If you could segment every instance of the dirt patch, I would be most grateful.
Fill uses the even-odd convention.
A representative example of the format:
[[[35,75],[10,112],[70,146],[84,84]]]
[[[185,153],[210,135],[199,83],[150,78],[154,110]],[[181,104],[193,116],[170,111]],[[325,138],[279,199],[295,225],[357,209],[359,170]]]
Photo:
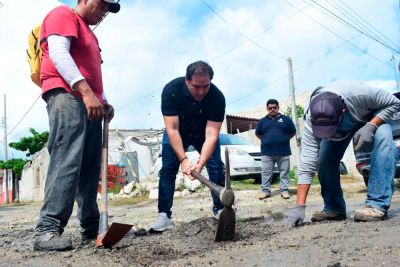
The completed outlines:
[[[399,230],[400,196],[397,192],[393,199],[389,220],[383,222],[363,223],[355,223],[352,219],[354,209],[362,206],[365,193],[350,189],[351,200],[347,200],[349,220],[340,222],[315,224],[308,221],[312,212],[322,208],[321,198],[317,195],[311,197],[307,208],[306,223],[302,228],[288,228],[281,223],[281,216],[285,215],[289,206],[293,205],[294,200],[284,201],[277,195],[265,201],[259,201],[255,198],[257,191],[245,191],[237,192],[237,220],[235,242],[214,242],[216,223],[210,216],[209,207],[211,203],[208,194],[199,195],[175,200],[174,206],[175,226],[173,230],[160,234],[154,234],[138,237],[131,232],[112,250],[94,248],[94,244],[80,245],[80,237],[75,215],[71,218],[71,222],[66,229],[65,236],[73,240],[74,250],[67,252],[34,252],[32,248],[34,228],[40,206],[0,207],[0,266],[200,266],[208,265],[225,266],[231,265],[248,266],[380,266],[397,266],[400,259],[400,239]],[[144,225],[155,219],[156,203],[150,202],[132,206],[114,206],[111,221],[136,222],[141,220]]]

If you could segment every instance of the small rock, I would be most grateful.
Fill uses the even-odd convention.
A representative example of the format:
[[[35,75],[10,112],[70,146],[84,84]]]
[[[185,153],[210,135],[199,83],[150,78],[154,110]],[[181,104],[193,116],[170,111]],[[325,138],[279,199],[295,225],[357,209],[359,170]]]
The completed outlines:
[[[149,199],[158,199],[158,189],[152,189],[149,193]]]

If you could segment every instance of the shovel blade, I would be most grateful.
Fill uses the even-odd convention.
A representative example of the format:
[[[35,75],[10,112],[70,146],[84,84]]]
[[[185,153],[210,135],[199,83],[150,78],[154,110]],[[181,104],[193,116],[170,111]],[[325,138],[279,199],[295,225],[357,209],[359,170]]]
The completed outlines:
[[[114,246],[130,231],[133,226],[134,225],[117,223],[112,223],[110,227],[104,236],[101,240],[96,240],[96,246],[98,247],[102,246],[106,248],[110,248],[110,249]]]
[[[215,239],[216,242],[225,241],[230,241],[234,240],[235,236],[235,227],[236,221],[235,212],[232,207],[224,207],[222,211],[219,218],[218,223]]]

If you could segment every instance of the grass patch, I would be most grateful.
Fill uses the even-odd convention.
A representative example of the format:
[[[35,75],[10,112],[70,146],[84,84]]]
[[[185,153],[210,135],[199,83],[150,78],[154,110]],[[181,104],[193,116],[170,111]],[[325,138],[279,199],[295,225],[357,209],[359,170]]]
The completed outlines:
[[[260,188],[260,184],[256,183],[255,180],[256,179],[245,179],[243,180],[235,180],[231,181],[231,183],[233,190],[259,190]]]
[[[140,196],[124,199],[118,199],[110,200],[109,203],[111,205],[134,205],[148,200],[149,199],[149,195],[148,193],[144,194],[146,195]]]
[[[295,171],[292,169],[291,169],[289,174],[290,180],[290,184],[293,185],[297,185],[298,181],[296,174],[295,176]],[[320,184],[318,179],[317,175],[315,175],[312,180],[311,186],[312,185],[318,185]],[[279,181],[279,178],[276,180]]]

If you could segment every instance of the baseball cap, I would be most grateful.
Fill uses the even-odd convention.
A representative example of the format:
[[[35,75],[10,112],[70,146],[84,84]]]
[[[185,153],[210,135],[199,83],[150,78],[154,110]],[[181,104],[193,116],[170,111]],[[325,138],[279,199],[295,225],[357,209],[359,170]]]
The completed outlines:
[[[109,3],[109,12],[114,13],[118,13],[120,9],[120,4],[118,2],[120,1],[110,0],[102,0],[105,2]]]
[[[313,98],[310,104],[311,121],[313,133],[316,137],[323,138],[327,138],[331,137],[335,134],[340,123],[340,119],[343,112],[344,107],[344,103],[340,96],[334,93],[330,92],[324,92],[319,94]]]

